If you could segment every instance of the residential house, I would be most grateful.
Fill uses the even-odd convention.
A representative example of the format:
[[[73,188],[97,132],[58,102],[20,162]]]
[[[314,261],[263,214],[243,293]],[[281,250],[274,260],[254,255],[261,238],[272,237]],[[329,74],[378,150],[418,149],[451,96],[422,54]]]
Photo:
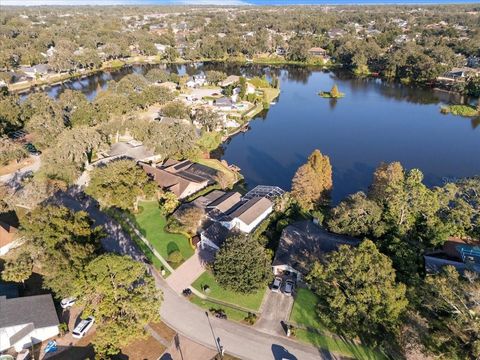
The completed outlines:
[[[7,296],[0,296],[0,351],[4,351],[8,349],[13,348],[17,351],[24,349],[58,335],[60,330],[58,328],[59,322],[51,294],[7,299]]]
[[[467,76],[472,75],[478,75],[480,72],[474,69],[466,67],[462,68],[454,68],[446,73],[444,75],[445,78],[450,78],[448,79],[456,80],[465,79]]]
[[[230,192],[214,191],[195,200],[193,205],[204,209],[209,221],[213,222],[202,231],[200,235],[200,245],[202,248],[209,247],[216,251],[226,238],[233,232],[251,233],[273,210],[274,200],[285,193],[280,187],[260,185],[250,191],[242,197],[240,193],[236,192]],[[219,226],[224,227],[227,231],[219,228]]]
[[[324,49],[320,47],[313,47],[309,49],[308,52],[311,56],[317,56],[324,57],[327,55],[327,51]]]
[[[449,265],[453,266],[460,272],[468,270],[480,273],[480,240],[467,239],[451,238],[444,243],[442,250],[434,251],[424,255],[425,269],[427,273],[436,273],[440,271],[442,267]]]
[[[103,158],[96,162],[98,163],[102,163],[116,159],[128,158],[134,160],[138,162],[157,162],[161,160],[161,155],[156,155],[154,151],[147,148],[139,141],[133,139],[126,141],[120,141],[113,144],[108,152],[100,154]]]
[[[219,110],[224,111],[229,111],[233,109],[234,109],[234,103],[232,99],[227,97],[224,97],[217,99],[213,102],[213,106]]]
[[[269,199],[262,197],[255,197],[245,202],[233,211],[234,212],[229,213],[227,218],[222,219],[221,223],[226,227],[230,229],[236,228],[245,233],[249,233],[265,219],[273,210],[273,204]]]
[[[242,197],[240,193],[236,192],[228,192],[219,197],[207,205],[205,209],[209,217],[213,220],[221,219],[231,210],[236,206],[241,203]]]
[[[163,188],[172,192],[180,199],[188,197],[210,185],[212,185],[216,182],[217,170],[208,167],[203,165],[186,160],[180,162],[172,160],[168,160],[163,165],[157,166],[153,166],[146,164],[142,164],[144,171],[157,183],[159,187]]]
[[[201,232],[200,237],[200,241],[198,245],[201,249],[209,248],[215,250],[213,251],[218,251],[227,238],[232,234],[231,230],[225,227],[218,222],[214,222],[209,226],[205,230]]]
[[[29,66],[21,66],[19,70],[23,73],[28,77],[34,79],[43,76],[47,74],[49,70],[49,68],[47,64],[37,64],[39,65]]]
[[[205,74],[197,74],[199,75],[194,75],[188,79],[187,83],[186,81],[186,86],[190,88],[195,88],[203,86],[207,83],[206,76]]]
[[[238,83],[240,79],[240,77],[236,75],[229,75],[228,77],[221,82],[220,83],[219,85],[222,87],[225,87]]]
[[[357,246],[360,242],[360,240],[347,236],[331,233],[319,227],[311,221],[301,221],[288,226],[283,230],[272,266],[274,275],[280,275],[287,271],[296,275],[297,280],[301,280],[303,276],[309,272],[314,261],[323,259],[326,254],[337,250],[342,245]]]

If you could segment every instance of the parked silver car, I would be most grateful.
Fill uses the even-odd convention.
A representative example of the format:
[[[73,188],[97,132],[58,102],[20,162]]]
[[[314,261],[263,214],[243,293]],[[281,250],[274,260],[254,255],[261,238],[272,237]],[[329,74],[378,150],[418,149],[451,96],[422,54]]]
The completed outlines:
[[[285,283],[284,290],[283,288],[283,293],[288,296],[291,296],[294,290],[294,282],[291,280],[287,280]]]
[[[272,284],[271,289],[274,292],[279,292],[282,284],[282,279],[279,277],[275,277],[275,278]]]

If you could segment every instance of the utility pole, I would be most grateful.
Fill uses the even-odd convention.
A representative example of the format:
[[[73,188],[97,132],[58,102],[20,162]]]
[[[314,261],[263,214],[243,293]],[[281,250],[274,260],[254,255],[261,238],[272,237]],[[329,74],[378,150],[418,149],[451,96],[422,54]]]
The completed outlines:
[[[216,337],[215,333],[210,320],[208,311],[205,312],[205,313],[211,330],[214,341],[218,355],[220,356],[220,359],[223,359],[224,352],[224,348],[220,343],[220,337]]]

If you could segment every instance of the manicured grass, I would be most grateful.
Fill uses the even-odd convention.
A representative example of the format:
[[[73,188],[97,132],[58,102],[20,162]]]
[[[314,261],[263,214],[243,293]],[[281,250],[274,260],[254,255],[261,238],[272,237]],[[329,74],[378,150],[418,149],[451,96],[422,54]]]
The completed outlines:
[[[228,180],[232,185],[237,182],[241,179],[241,175],[233,171],[226,166],[220,161],[216,159],[198,159],[196,162],[203,165],[207,166],[219,171],[223,172]]]
[[[339,338],[335,338],[312,332],[301,329],[296,329],[296,338],[301,341],[332,352],[360,360],[385,360],[388,358],[381,353],[367,347],[343,340]]]
[[[213,276],[209,271],[205,271],[192,285],[196,290],[202,291],[203,286],[208,285],[210,289],[210,292],[206,294],[208,297],[238,306],[249,310],[257,311],[261,304],[265,293],[265,289],[260,290],[252,294],[244,294],[238,293],[222,288],[215,280]]]
[[[191,302],[202,308],[207,310],[214,309],[222,309],[225,313],[227,315],[227,319],[232,320],[239,321],[243,321],[247,317],[248,313],[243,311],[226,306],[220,305],[210,301],[202,299],[200,297],[193,295],[190,299]]]
[[[185,260],[192,256],[194,252],[187,238],[180,234],[171,234],[165,231],[166,219],[160,212],[157,201],[146,201],[139,204],[142,209],[138,214],[135,214],[135,218],[138,228],[151,244],[159,253],[163,257],[167,260],[169,254],[176,250],[179,250]],[[181,264],[171,264],[174,268],[179,266]]]
[[[268,103],[271,103],[274,99],[278,97],[280,93],[280,90],[275,88],[261,88],[260,90],[264,92],[266,95],[266,99]]]
[[[317,315],[316,306],[318,302],[318,296],[307,288],[298,288],[290,317],[290,321],[304,327],[312,328],[320,332],[311,332],[307,330],[298,328],[296,330],[296,339],[330,351],[353,357],[356,359],[387,359],[382,354],[364,346],[339,338],[334,337],[325,332],[325,334],[321,334],[322,330],[328,331],[321,322]]]
[[[292,311],[290,317],[290,321],[303,326],[319,329],[324,328],[320,321],[317,315],[316,308],[318,301],[318,296],[308,289],[304,288],[298,288],[295,296],[295,300]]]
[[[110,211],[105,211],[120,224],[124,232],[128,233],[129,235],[138,247],[143,253],[146,257],[154,266],[158,271],[165,270],[165,279],[171,273],[165,267],[162,263],[153,253],[150,249],[138,236],[132,229],[130,225],[123,219],[119,212],[114,210]]]

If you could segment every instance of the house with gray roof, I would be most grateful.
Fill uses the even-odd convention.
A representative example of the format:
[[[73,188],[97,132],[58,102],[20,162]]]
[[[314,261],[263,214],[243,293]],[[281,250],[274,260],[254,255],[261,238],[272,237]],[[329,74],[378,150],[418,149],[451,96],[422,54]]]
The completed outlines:
[[[314,261],[322,261],[327,254],[337,250],[342,245],[357,246],[360,244],[360,240],[348,236],[331,233],[319,227],[311,221],[301,221],[290,225],[285,228],[282,233],[272,266],[273,271],[275,275],[281,275],[283,272],[288,271],[296,275],[298,280],[308,273]]]
[[[249,233],[263,221],[273,210],[273,202],[264,197],[256,197],[249,200],[242,202],[240,206],[237,207],[232,211],[228,213],[226,218],[221,220],[221,223],[226,227],[230,229],[235,228],[245,233]]]
[[[0,296],[0,352],[14,347],[17,352],[25,348],[28,348],[35,344],[42,342],[59,334],[58,326],[59,322],[51,294],[14,298],[8,298],[5,296]]]

